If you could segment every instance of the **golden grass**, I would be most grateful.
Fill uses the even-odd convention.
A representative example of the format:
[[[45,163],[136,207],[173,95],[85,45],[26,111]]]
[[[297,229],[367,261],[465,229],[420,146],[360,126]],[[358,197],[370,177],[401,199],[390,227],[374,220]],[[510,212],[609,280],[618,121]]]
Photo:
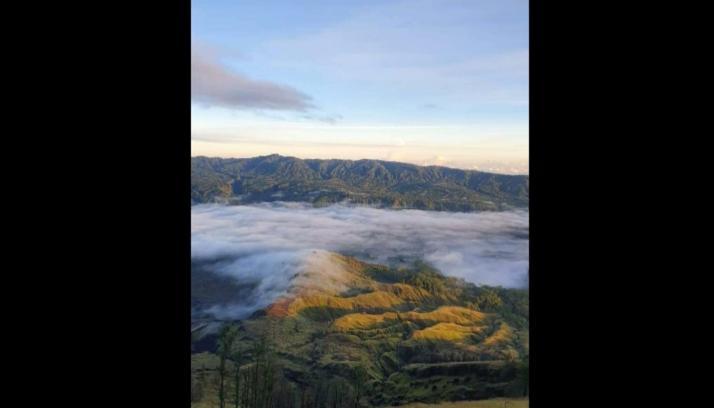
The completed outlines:
[[[475,333],[479,333],[483,330],[483,326],[464,326],[453,323],[438,323],[434,325],[421,330],[417,330],[412,334],[412,338],[416,340],[439,340],[457,342],[462,341]]]
[[[325,293],[318,293],[302,290],[291,296],[285,297],[277,301],[267,309],[269,315],[276,316],[283,316],[294,315],[307,308],[317,307],[344,310],[385,309],[389,309],[407,302],[417,302],[422,301],[431,296],[427,291],[407,284],[397,283],[398,284],[383,285],[380,290],[349,297],[343,297]]]
[[[411,285],[400,283],[394,283],[396,284],[385,285],[385,290],[390,292],[396,295],[401,299],[409,301],[421,301],[431,297],[431,294],[427,291],[423,289],[415,287]]]
[[[455,306],[443,306],[431,312],[412,312],[400,313],[390,312],[379,314],[375,314],[355,313],[346,315],[339,318],[333,323],[333,328],[340,331],[344,331],[356,329],[361,330],[368,329],[385,322],[392,321],[400,319],[430,325],[442,323],[447,323],[462,326],[471,326],[482,323],[486,317],[484,313],[461,307]],[[442,330],[446,327],[442,325]]]
[[[487,346],[491,346],[503,343],[510,341],[513,337],[513,332],[511,328],[505,323],[501,323],[500,327],[496,331],[483,341],[483,344]]]
[[[333,324],[333,328],[339,331],[345,331],[353,329],[358,329],[363,330],[368,329],[386,321],[392,321],[397,319],[397,314],[392,312],[389,312],[381,314],[376,314],[354,313],[343,316],[337,319]]]
[[[277,317],[284,317],[288,316],[290,304],[292,303],[293,299],[288,297],[282,297],[266,308],[266,312],[268,316]]]
[[[367,288],[374,289],[376,286],[375,282],[364,274],[364,267],[357,261],[337,254],[324,251],[315,251],[305,261],[304,270],[294,277],[291,283],[290,291],[293,297],[302,296],[308,294],[321,294],[334,296],[351,288]]]
[[[288,315],[294,315],[307,308],[318,307],[345,310],[391,308],[403,303],[402,299],[392,293],[383,291],[376,291],[347,298],[320,294],[301,296],[294,299],[288,307]]]
[[[405,302],[420,302],[432,296],[428,291],[404,283],[386,284],[378,284],[364,275],[366,264],[351,258],[337,254],[331,253],[327,255],[321,254],[315,256],[315,261],[308,272],[303,273],[294,280],[292,289],[287,295],[281,298],[267,308],[268,315],[277,317],[294,316],[304,309],[313,308],[325,308],[352,311],[376,309],[390,309]],[[347,288],[365,288],[374,291],[350,297],[339,296],[337,292],[342,292]]]
[[[480,312],[457,306],[442,306],[433,311],[420,313],[418,312],[408,312],[401,315],[401,317],[412,321],[424,323],[453,323],[461,325],[471,325],[483,322],[486,317],[485,313]]]

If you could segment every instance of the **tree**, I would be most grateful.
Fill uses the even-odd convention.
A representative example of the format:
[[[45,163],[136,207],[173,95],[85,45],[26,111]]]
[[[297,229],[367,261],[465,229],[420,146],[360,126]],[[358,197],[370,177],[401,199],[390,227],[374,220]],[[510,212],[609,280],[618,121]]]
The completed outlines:
[[[219,375],[220,380],[219,387],[219,398],[220,408],[225,408],[225,380],[226,362],[231,353],[232,348],[238,334],[238,327],[232,324],[227,324],[222,327],[218,339],[218,353],[220,358]]]
[[[522,396],[528,396],[529,386],[529,360],[527,355],[520,363],[518,366],[518,377],[520,381],[523,386]]]
[[[203,397],[203,378],[200,372],[196,377],[191,376],[191,401],[196,402],[200,401]]]
[[[503,302],[499,295],[495,291],[490,289],[487,289],[475,299],[478,306],[479,310],[489,311],[493,311],[497,308],[501,306]]]
[[[240,346],[237,351],[232,356],[234,364],[234,407],[237,408],[239,407],[240,397],[240,378],[241,372],[240,372],[242,356],[242,351]]]
[[[268,336],[265,334],[258,339],[254,343],[250,353],[252,361],[252,366],[245,371],[246,376],[243,387],[244,403],[244,407],[258,408],[269,407],[272,405],[273,393],[276,381],[276,367],[273,347],[270,342]]]
[[[369,380],[369,375],[364,367],[360,365],[355,368],[354,373],[355,377],[354,382],[354,397],[355,395],[354,406],[356,407],[360,407],[360,400],[364,393],[367,381]]]

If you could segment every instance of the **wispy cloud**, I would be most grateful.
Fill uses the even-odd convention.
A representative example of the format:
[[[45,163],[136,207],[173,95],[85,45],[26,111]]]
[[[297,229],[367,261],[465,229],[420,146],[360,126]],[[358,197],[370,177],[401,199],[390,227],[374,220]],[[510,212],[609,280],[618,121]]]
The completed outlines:
[[[318,121],[330,124],[335,124],[340,120],[344,118],[342,116],[338,114],[334,115],[321,115],[307,114],[302,116],[303,119],[305,119],[313,121]]]
[[[311,102],[310,96],[289,86],[262,80],[251,79],[222,65],[214,54],[195,42],[192,46],[191,65],[191,85],[192,101],[211,106],[217,106],[236,109],[261,109],[298,111],[302,112],[314,107]]]

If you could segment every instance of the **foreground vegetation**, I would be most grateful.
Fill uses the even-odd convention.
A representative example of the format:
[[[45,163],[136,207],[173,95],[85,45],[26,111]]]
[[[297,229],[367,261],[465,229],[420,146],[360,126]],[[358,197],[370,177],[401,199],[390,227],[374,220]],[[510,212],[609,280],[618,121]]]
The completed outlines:
[[[265,309],[242,321],[216,322],[206,317],[195,322],[201,329],[195,331],[192,361],[192,407],[368,407],[465,400],[487,400],[474,407],[522,407],[528,392],[528,299],[526,290],[480,287],[443,275],[425,263],[417,262],[407,268],[394,268],[363,263],[351,258],[334,254],[333,260],[350,286],[345,292],[304,286],[293,290]],[[206,288],[210,274],[196,272],[192,285]]]
[[[430,404],[418,403],[405,405],[404,408],[528,408],[528,399],[514,399],[496,398],[498,399],[493,399],[478,401],[469,401],[445,402],[434,404]]]

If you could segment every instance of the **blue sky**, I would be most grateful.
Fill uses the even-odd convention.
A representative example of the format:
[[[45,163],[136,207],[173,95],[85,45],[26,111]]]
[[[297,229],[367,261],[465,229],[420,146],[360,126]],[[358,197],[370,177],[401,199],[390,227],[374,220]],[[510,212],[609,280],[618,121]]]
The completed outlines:
[[[192,1],[192,155],[243,157],[274,153],[310,158],[382,159],[511,173],[528,173],[528,1],[516,0],[300,1]]]

